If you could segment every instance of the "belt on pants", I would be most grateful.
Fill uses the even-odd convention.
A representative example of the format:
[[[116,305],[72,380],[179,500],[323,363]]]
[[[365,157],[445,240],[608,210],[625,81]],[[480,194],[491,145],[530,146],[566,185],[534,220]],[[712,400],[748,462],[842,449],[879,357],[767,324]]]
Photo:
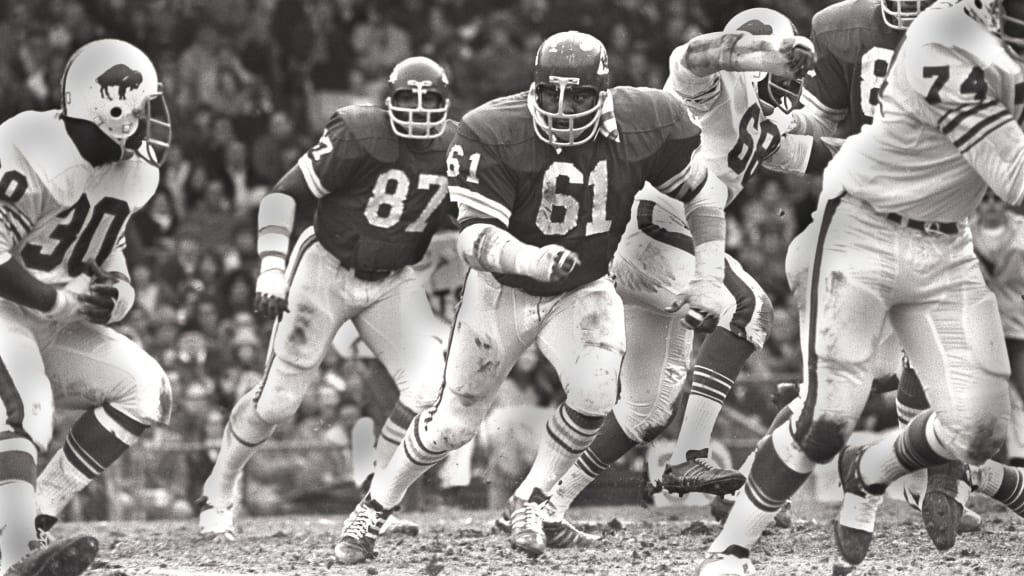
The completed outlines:
[[[896,223],[901,226],[927,233],[937,234],[938,233],[950,235],[954,235],[958,233],[960,229],[959,224],[952,222],[922,221],[904,216],[897,213],[890,213],[885,216],[888,220]]]

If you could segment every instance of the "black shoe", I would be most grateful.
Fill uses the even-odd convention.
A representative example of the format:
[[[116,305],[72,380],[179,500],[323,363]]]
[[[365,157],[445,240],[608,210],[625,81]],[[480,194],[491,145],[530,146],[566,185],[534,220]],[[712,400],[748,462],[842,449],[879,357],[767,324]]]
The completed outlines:
[[[876,511],[882,500],[882,495],[869,493],[860,475],[859,466],[862,454],[866,450],[865,446],[845,447],[840,453],[838,460],[840,479],[844,494],[838,520],[835,524],[835,538],[842,559],[852,566],[859,565],[867,555],[873,536]]]
[[[39,544],[24,558],[9,569],[6,576],[78,576],[87,570],[96,557],[99,549],[99,543],[95,537],[80,535],[46,545]]]
[[[955,545],[957,533],[964,511],[964,504],[970,492],[970,486],[968,482],[968,469],[966,464],[959,462],[952,462],[928,468],[926,491],[921,503],[921,512],[926,531],[938,551],[948,550]]]
[[[706,493],[721,496],[735,492],[745,483],[745,477],[738,471],[716,467],[708,458],[708,449],[696,451],[688,451],[685,462],[675,465],[667,465],[661,479],[661,485],[666,491],[680,495],[695,492]]]
[[[345,522],[340,540],[334,549],[334,556],[339,563],[347,565],[359,563],[376,556],[374,549],[376,541],[386,520],[395,509],[386,509],[367,495],[357,506],[349,516]]]

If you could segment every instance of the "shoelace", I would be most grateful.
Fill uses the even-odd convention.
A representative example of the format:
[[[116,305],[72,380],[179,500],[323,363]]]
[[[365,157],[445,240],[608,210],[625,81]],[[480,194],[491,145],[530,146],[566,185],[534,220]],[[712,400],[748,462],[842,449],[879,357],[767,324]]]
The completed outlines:
[[[376,522],[376,512],[368,506],[361,504],[354,517],[349,519],[345,524],[343,530],[343,535],[357,540],[362,540],[367,537],[371,527]]]
[[[531,502],[524,502],[520,507],[513,511],[511,521],[514,529],[524,529],[533,532],[538,532],[542,530],[542,518],[541,518],[538,504]]]

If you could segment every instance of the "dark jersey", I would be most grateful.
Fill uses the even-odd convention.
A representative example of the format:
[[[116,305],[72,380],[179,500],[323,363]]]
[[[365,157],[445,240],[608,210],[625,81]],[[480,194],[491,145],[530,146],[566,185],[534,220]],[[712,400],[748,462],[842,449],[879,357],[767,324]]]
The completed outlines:
[[[313,222],[318,241],[347,267],[359,270],[395,270],[418,261],[423,257],[432,236],[449,212],[447,181],[444,172],[446,149],[456,133],[456,123],[451,121],[442,135],[434,140],[403,140],[392,132],[387,112],[381,108],[366,106],[349,106],[337,110],[329,120],[319,141],[299,159],[298,165],[308,188],[319,199]]]
[[[610,90],[620,141],[601,135],[588,144],[563,148],[560,153],[536,136],[525,92],[498,99],[474,109],[464,117],[449,153],[448,165],[452,200],[488,216],[489,220],[506,227],[520,241],[537,246],[559,244],[578,253],[582,263],[565,279],[556,283],[542,283],[523,276],[495,275],[500,282],[535,295],[550,295],[569,291],[607,274],[608,265],[628,221],[634,197],[647,180],[665,192],[674,192],[685,186],[699,188],[700,180],[688,168],[691,155],[699,143],[699,131],[688,119],[682,101],[665,91],[645,88],[619,87]]]
[[[878,92],[888,72],[894,51],[902,37],[902,32],[889,28],[882,20],[879,0],[845,0],[820,10],[814,17],[812,23],[812,35],[818,59],[813,74],[808,75],[804,88],[808,96],[827,110],[848,112],[841,128],[843,136],[857,133],[864,124],[870,124],[878,101]]]

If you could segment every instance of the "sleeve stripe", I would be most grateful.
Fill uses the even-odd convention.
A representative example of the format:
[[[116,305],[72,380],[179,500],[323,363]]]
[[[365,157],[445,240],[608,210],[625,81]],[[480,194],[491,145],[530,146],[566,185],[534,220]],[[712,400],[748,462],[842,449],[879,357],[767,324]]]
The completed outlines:
[[[715,74],[709,87],[695,95],[692,96],[688,95],[682,95],[684,99],[693,101],[698,103],[702,103],[715,97],[721,89],[721,82],[720,75]]]
[[[298,166],[305,182],[311,193],[318,198],[324,198],[329,192],[322,184],[307,154],[303,155],[298,162]]]
[[[685,202],[693,198],[697,194],[707,181],[708,174],[706,169],[700,171],[696,171],[692,162],[682,171],[663,183],[655,186],[659,191],[676,199]]]
[[[511,216],[511,210],[496,201],[463,187],[449,185],[449,192],[451,199],[457,203],[464,204],[480,212],[488,215],[500,221],[507,226]]]
[[[1012,121],[1012,117],[1010,113],[1004,109],[996,113],[977,122],[969,129],[954,141],[954,145],[960,148],[967,144],[977,133],[993,123],[1001,120]]]
[[[0,211],[4,212],[13,217],[15,222],[19,223],[23,227],[26,234],[32,229],[32,222],[20,209],[13,205],[9,204],[6,204],[0,207]]]
[[[944,134],[949,134],[966,119],[992,106],[996,106],[999,102],[993,99],[991,99],[979,103],[955,115],[943,126],[940,119],[938,126]]]
[[[978,136],[971,142],[965,146],[957,145],[962,154],[966,154],[977,144],[984,140],[989,135],[996,130],[1008,124],[1012,123],[1012,118],[1006,116],[1003,120],[990,127]]]
[[[975,103],[965,103],[951,109],[947,111],[941,116],[937,122],[937,125],[941,126],[944,122],[948,120],[951,116],[960,112],[970,107],[975,105]]]

